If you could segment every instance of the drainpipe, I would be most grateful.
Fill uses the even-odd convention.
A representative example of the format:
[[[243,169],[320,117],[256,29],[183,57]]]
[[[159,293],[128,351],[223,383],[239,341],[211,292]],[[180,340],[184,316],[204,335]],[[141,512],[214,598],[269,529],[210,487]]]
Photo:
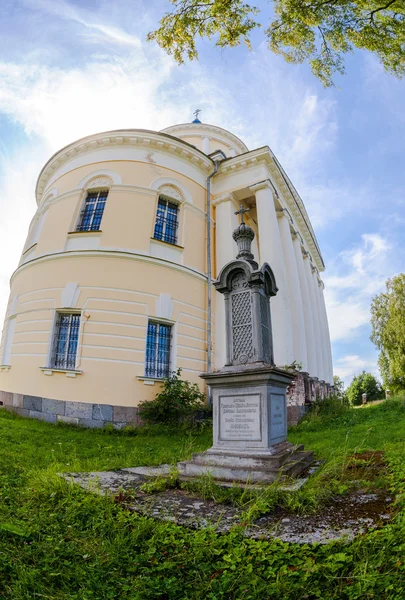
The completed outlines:
[[[211,373],[212,361],[211,357],[212,353],[211,349],[212,335],[212,280],[211,257],[211,180],[217,173],[220,162],[215,160],[215,166],[214,170],[207,178],[207,235],[207,283],[208,287],[207,296],[207,373]]]

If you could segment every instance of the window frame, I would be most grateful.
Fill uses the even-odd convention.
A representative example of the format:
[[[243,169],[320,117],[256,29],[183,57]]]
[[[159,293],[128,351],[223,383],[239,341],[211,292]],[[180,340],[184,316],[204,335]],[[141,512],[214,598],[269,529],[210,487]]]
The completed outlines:
[[[110,191],[110,187],[101,187],[99,188],[89,188],[85,190],[85,196],[81,203],[81,207],[76,222],[74,232],[76,233],[101,232],[101,224],[104,214],[105,208]],[[86,216],[86,210],[88,203],[89,196],[96,193],[96,200],[90,214],[90,222],[88,227],[84,228],[83,223]],[[102,211],[99,220],[97,229],[92,228],[97,212],[99,204],[103,204]],[[105,194],[104,201],[100,202],[100,195],[104,193]]]
[[[155,214],[152,239],[161,242],[169,244],[173,246],[179,246],[181,215],[181,203],[176,199],[164,194],[158,193]],[[167,233],[168,225],[170,226],[170,219],[168,219],[168,210],[170,204],[176,207],[175,231],[172,239],[168,239]],[[166,204],[163,218],[162,231],[161,237],[157,237],[157,229],[159,213],[159,208],[160,202],[165,202]]]
[[[49,369],[58,371],[77,371],[77,361],[82,324],[82,312],[65,310],[61,309],[56,311],[52,333],[51,342],[48,360]],[[58,352],[57,351],[60,339],[61,324],[59,324],[60,317],[68,315],[71,317],[68,327],[68,332],[66,346],[64,351],[65,357],[63,364],[58,364],[57,357]],[[76,345],[74,355],[74,363],[69,364],[69,354],[72,355],[72,352],[69,353],[69,347],[71,342],[72,322],[74,317],[78,317],[77,333],[76,338]]]
[[[173,323],[169,323],[162,320],[150,318],[147,323],[145,354],[144,377],[150,379],[158,379],[160,380],[169,377],[172,371],[172,357],[173,347],[174,327]],[[159,358],[159,352],[161,348],[161,340],[167,339],[168,343],[168,347],[162,351],[165,353],[164,363]],[[154,326],[158,327],[155,336],[155,343],[151,344],[149,341],[150,326]],[[169,331],[165,338],[160,338],[160,332],[162,328],[166,328]],[[148,353],[152,351],[153,349],[153,359],[148,358]]]

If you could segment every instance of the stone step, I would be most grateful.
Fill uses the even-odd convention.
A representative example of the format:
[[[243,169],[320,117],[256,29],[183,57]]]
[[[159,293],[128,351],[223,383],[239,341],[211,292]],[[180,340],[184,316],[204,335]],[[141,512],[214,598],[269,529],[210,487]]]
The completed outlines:
[[[193,461],[186,461],[178,463],[178,467],[180,474],[186,477],[196,477],[208,474],[217,480],[228,481],[251,483],[259,482],[264,483],[273,483],[274,481],[288,477],[295,477],[305,471],[313,461],[313,452],[296,452],[293,460],[291,460],[281,468],[274,468],[273,463],[268,463],[267,467],[257,468],[251,468],[217,464],[210,464],[200,463]]]
[[[309,468],[314,461],[314,455],[312,451],[304,451],[298,453],[298,455],[294,457],[294,460],[288,463],[283,466],[282,471],[283,476],[292,478],[296,477],[300,475]]]
[[[238,468],[255,469],[280,469],[284,464],[295,460],[299,454],[305,447],[301,444],[296,446],[292,446],[282,452],[274,454],[261,454],[253,451],[249,454],[245,453],[241,454],[226,452],[219,450],[218,451],[211,449],[205,452],[197,453],[192,456],[192,462],[208,466],[226,466]]]

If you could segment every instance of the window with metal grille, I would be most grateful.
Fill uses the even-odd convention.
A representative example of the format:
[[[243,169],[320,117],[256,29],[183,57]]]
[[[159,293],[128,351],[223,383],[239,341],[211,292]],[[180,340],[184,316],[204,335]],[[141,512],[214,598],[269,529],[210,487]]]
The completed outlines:
[[[171,326],[150,321],[148,323],[146,350],[145,377],[163,378],[170,376],[170,358],[171,336]]]
[[[80,325],[80,315],[69,313],[58,313],[57,318],[54,339],[53,352],[51,362],[51,367],[62,369],[75,369]]]
[[[78,225],[77,226],[76,231],[96,231],[100,230],[100,226],[108,194],[108,190],[102,190],[100,191],[94,191],[88,192],[83,210],[81,212]]]
[[[154,238],[168,243],[175,244],[177,243],[178,213],[178,205],[175,203],[161,196],[160,195],[158,202],[154,234]]]

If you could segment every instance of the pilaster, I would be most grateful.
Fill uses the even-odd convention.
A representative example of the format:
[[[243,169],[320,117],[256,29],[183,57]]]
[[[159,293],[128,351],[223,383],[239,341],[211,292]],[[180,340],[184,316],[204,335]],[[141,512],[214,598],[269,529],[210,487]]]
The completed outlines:
[[[313,325],[315,336],[315,347],[317,366],[317,370],[315,374],[310,373],[311,376],[315,376],[319,379],[322,379],[324,370],[322,348],[322,340],[319,317],[318,306],[316,300],[316,293],[311,264],[308,253],[304,259],[304,265],[312,308],[313,321]]]
[[[283,250],[273,196],[273,187],[268,179],[249,187],[255,195],[259,236],[260,260],[269,263],[274,273],[279,291],[277,295],[272,301],[272,317],[274,337],[274,357],[275,363],[281,366],[290,364],[294,361],[293,348],[293,341],[291,319],[287,284],[285,275]]]
[[[238,227],[238,220],[235,212],[238,206],[231,192],[213,199],[212,204],[215,208],[216,212],[215,219],[216,223],[215,238],[215,250],[216,274],[218,274],[222,267],[229,262],[233,260],[236,252],[236,245],[232,237],[232,232]],[[226,330],[225,315],[225,301],[223,295],[216,291],[215,293],[215,368],[220,368],[227,363],[225,334]]]
[[[325,302],[324,293],[324,285],[321,280],[319,288],[320,308],[324,323],[324,332],[326,361],[326,382],[333,386],[333,364],[331,348],[330,334],[329,330],[328,319]]]
[[[301,243],[298,234],[296,234],[293,239],[293,246],[298,274],[304,317],[304,323],[306,343],[308,367],[309,376],[315,376],[318,368],[317,363],[315,334],[313,312],[313,308],[309,291],[308,283],[304,266],[304,261],[301,248]]]
[[[294,360],[302,365],[302,371],[308,371],[307,347],[304,320],[303,301],[301,292],[298,272],[289,223],[285,211],[280,211],[278,220],[285,263],[287,286],[290,302],[290,306],[292,325]]]

